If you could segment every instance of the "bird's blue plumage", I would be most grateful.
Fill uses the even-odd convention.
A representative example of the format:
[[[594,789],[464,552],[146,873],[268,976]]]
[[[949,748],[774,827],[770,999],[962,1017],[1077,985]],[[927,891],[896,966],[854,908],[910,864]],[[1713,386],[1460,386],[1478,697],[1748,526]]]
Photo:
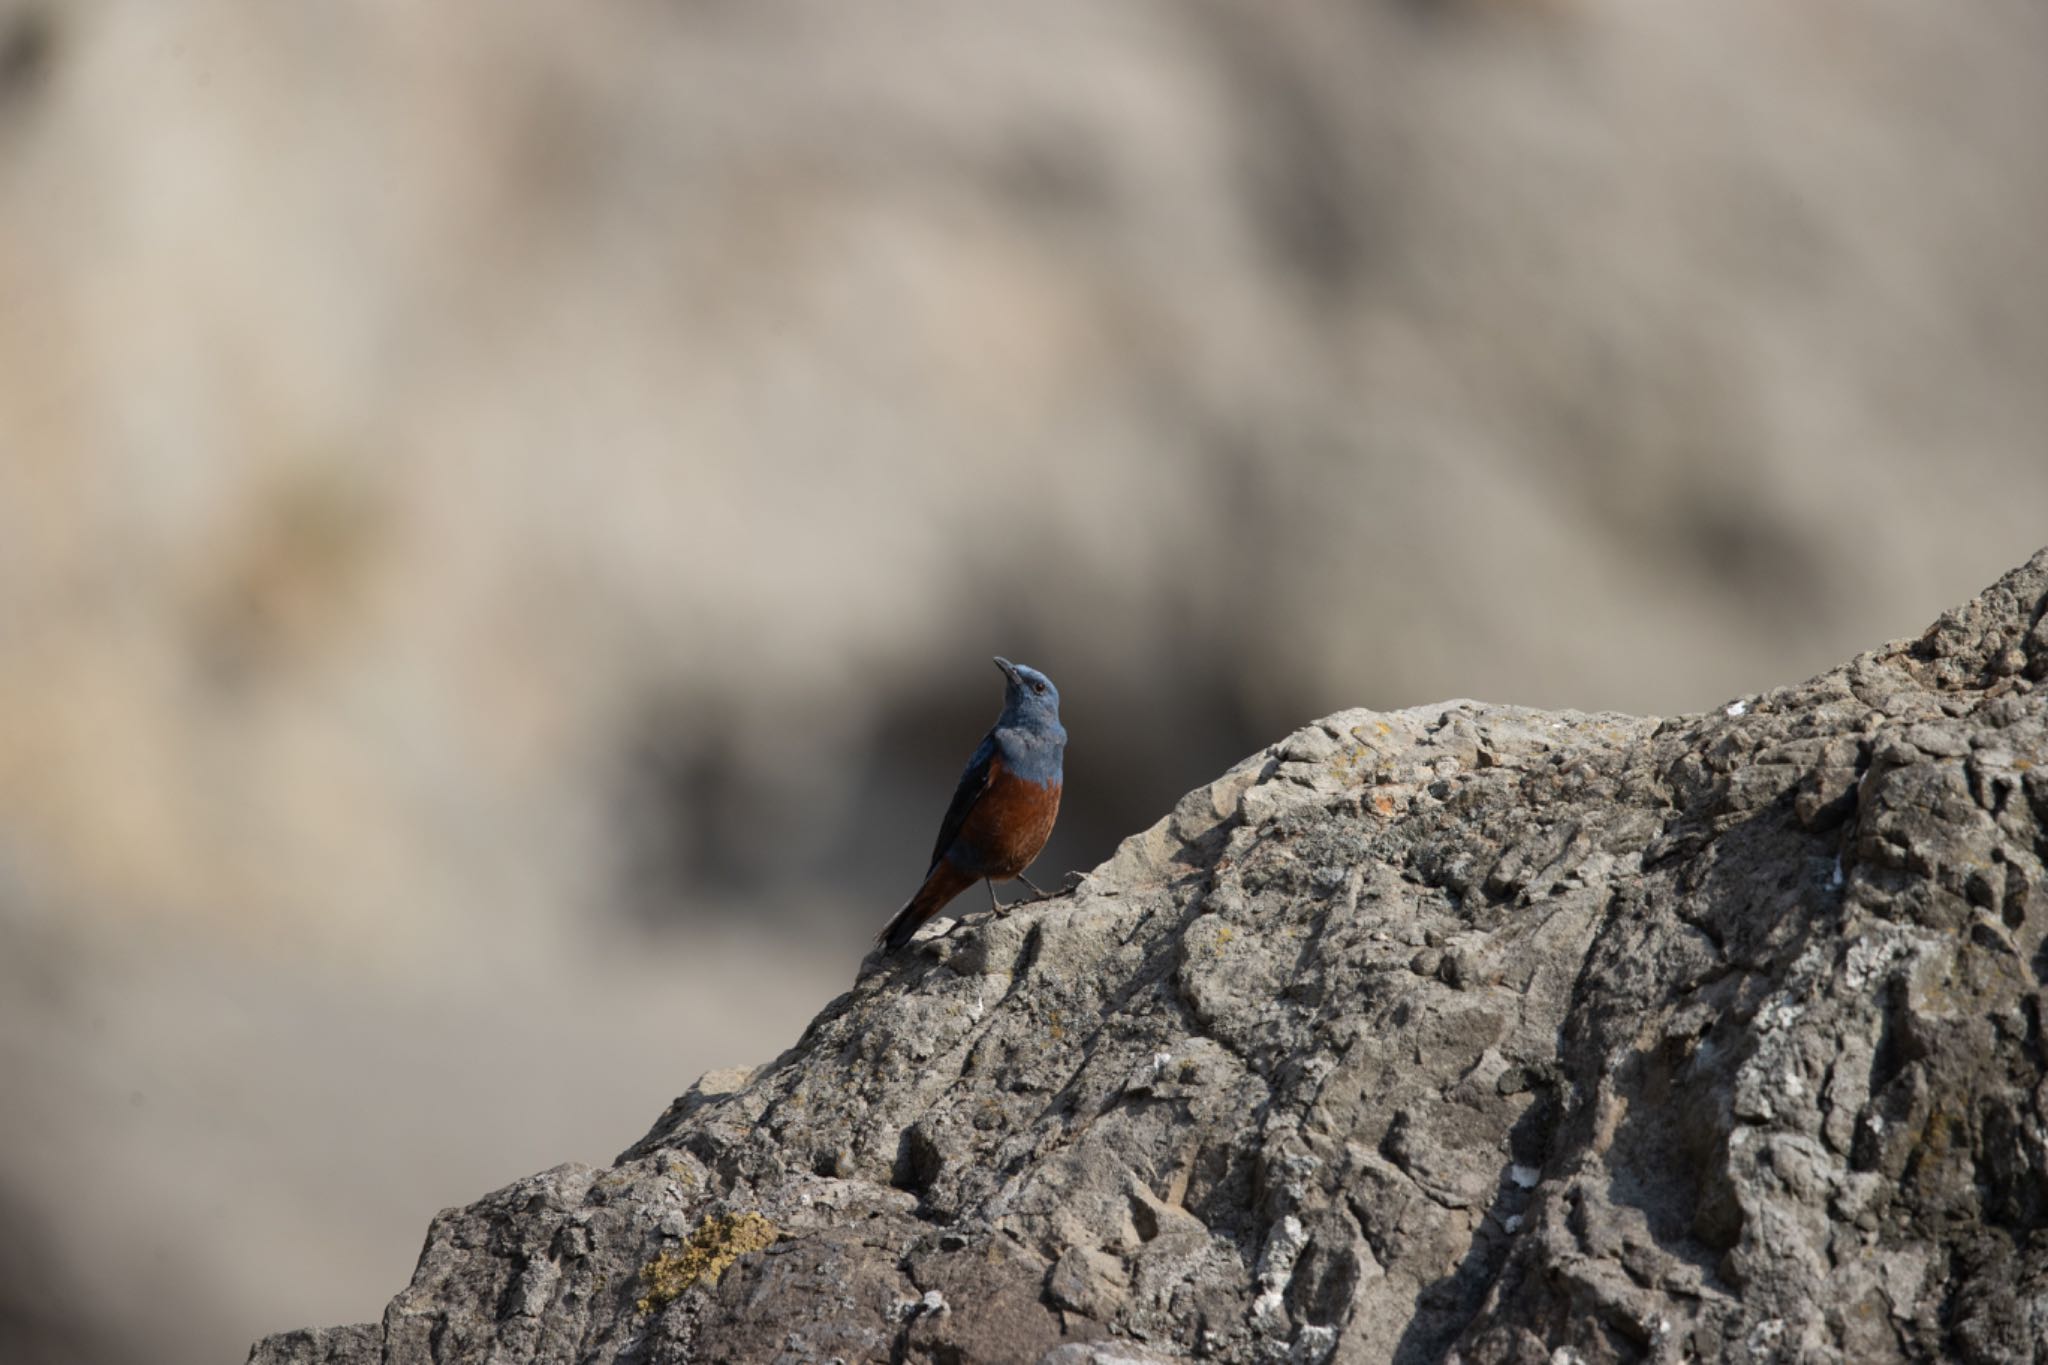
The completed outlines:
[[[1063,781],[1063,753],[1067,735],[1058,718],[1059,695],[1051,680],[1037,670],[996,659],[1007,680],[1003,711],[968,761],[943,818],[924,883],[884,930],[881,941],[890,949],[902,946],[924,921],[974,880],[1005,880],[1020,875],[1042,849],[1056,817]]]

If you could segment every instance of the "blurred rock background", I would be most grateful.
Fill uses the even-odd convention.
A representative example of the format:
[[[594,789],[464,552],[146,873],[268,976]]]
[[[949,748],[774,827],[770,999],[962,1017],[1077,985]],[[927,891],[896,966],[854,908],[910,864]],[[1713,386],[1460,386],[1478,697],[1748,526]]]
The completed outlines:
[[[1668,714],[1801,677],[1924,623],[2048,541],[2047,14],[2038,5],[1521,0],[865,6],[665,0],[260,6],[216,0],[0,0],[0,1360],[233,1361],[261,1331],[374,1317],[404,1281],[430,1212],[562,1159],[606,1159],[704,1068],[771,1058],[852,974],[868,938],[914,884],[959,765],[998,704],[997,651],[1056,676],[1073,738],[1064,820],[1041,868],[1085,867],[1234,758],[1320,712],[1457,697]]]

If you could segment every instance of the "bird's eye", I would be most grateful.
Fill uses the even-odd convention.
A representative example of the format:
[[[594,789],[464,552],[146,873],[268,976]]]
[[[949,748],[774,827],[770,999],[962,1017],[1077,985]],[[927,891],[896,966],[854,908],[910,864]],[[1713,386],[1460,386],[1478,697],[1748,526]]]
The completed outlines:
[[[1046,690],[1045,683],[1033,681],[1032,686],[1032,690],[1037,694],[1043,694]]]

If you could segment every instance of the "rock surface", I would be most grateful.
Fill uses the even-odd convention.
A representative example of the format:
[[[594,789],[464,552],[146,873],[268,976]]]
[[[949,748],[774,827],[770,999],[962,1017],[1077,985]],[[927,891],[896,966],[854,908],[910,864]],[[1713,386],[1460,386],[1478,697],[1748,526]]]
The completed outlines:
[[[2042,1049],[2048,954],[2048,550],[1922,635],[1705,716],[1665,721],[1451,702],[1394,713],[1346,711],[1299,731],[1198,790],[1060,899],[949,926],[867,973],[771,1065],[705,1077],[611,1168],[557,1167],[434,1220],[414,1278],[378,1324],[282,1335],[257,1344],[254,1365],[525,1361],[1265,1361],[2048,1360],[2048,1094]]]

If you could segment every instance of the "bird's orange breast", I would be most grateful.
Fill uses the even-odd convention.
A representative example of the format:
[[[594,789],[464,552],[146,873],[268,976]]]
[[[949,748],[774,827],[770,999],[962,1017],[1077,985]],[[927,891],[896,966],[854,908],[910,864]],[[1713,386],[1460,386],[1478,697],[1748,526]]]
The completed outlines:
[[[964,822],[959,842],[969,846],[986,870],[982,875],[1000,879],[1015,877],[1028,866],[1046,844],[1057,815],[1061,793],[1061,782],[1034,783],[1007,773],[998,754],[988,784]]]

